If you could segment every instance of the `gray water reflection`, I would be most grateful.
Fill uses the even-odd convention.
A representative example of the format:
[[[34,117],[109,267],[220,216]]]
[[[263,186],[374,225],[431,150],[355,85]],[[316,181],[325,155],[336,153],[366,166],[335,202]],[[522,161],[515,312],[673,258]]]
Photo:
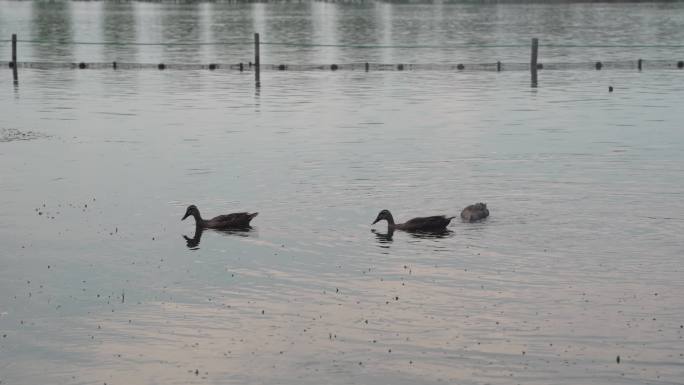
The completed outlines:
[[[189,71],[23,70],[17,94],[0,93],[0,203],[0,380],[4,383],[440,383],[648,383],[677,384],[682,376],[682,264],[684,135],[680,128],[683,85],[677,71],[550,71],[541,75],[542,87],[531,92],[528,73],[374,72],[271,72],[262,74],[262,87],[256,94],[251,73]],[[256,29],[274,41],[384,44],[527,43],[531,34],[553,41],[655,44],[681,42],[681,4],[401,4],[385,2],[268,4],[220,3],[45,3],[1,2],[0,33],[35,39],[71,39],[119,41],[249,40]],[[380,49],[264,46],[266,57],[276,63],[374,60],[389,62],[485,62],[492,57],[528,61],[528,49]],[[25,45],[26,57],[65,61],[137,60],[141,62],[250,61],[252,47],[65,46]],[[487,201],[492,216],[482,223],[452,222],[443,237],[372,233],[368,220],[386,206],[409,218],[434,212],[455,215],[469,202]],[[216,213],[258,209],[253,230],[244,233],[196,232],[194,226],[178,219],[189,202]],[[681,51],[645,47],[632,52],[616,49],[558,47],[542,51],[545,58],[675,57]]]
[[[133,2],[103,2],[102,7],[103,7],[101,16],[102,20],[102,36],[104,40],[115,44],[103,46],[103,61],[108,62],[136,62],[137,60],[139,47],[134,45],[125,45],[125,43],[136,41],[137,29],[135,6]]]
[[[201,227],[197,226],[195,228],[194,234],[192,238],[184,234],[183,237],[186,241],[186,246],[190,249],[195,250],[199,250],[199,246],[203,235],[205,231],[208,231],[209,233],[220,234],[228,236],[238,236],[243,237],[254,236],[255,233],[253,227],[242,228],[226,230],[206,230]]]
[[[522,4],[398,4],[383,2],[347,3],[343,2],[259,3],[210,3],[194,2],[179,4],[129,3],[107,2],[100,4],[30,2],[26,4],[5,1],[6,7],[0,32],[4,37],[18,32],[20,39],[47,41],[21,48],[22,58],[40,61],[60,60],[75,61],[109,61],[112,50],[121,50],[127,59],[137,48],[116,46],[105,48],[104,52],[97,47],[53,44],[70,40],[91,41],[186,43],[185,46],[144,46],[137,58],[143,62],[246,62],[252,60],[252,33],[260,32],[264,41],[293,43],[293,46],[262,46],[262,53],[266,64],[327,64],[335,62],[437,63],[528,62],[530,37],[540,37],[542,46],[541,62],[585,62],[633,59],[672,59],[681,55],[682,48],[648,46],[681,45],[681,5],[676,3],[589,4],[585,3],[528,5]],[[409,48],[357,49],[357,45],[437,46],[452,47],[444,49]],[[308,47],[295,44],[344,44],[351,47]],[[195,45],[194,42],[224,42],[238,45]],[[618,47],[603,47],[612,44],[640,46],[629,50]],[[31,23],[22,23],[23,17],[28,7]],[[570,45],[544,48],[545,44]],[[73,23],[74,18],[88,22]],[[474,43],[472,48],[462,46]],[[523,47],[505,47],[512,44]]]
[[[52,3],[40,2],[31,2],[31,9],[32,19],[28,26],[31,28],[31,34],[35,39],[43,41],[69,42],[73,39],[72,14],[71,3],[67,2]],[[35,52],[34,56],[46,61],[73,61],[73,54],[71,46],[58,44],[47,44],[38,44],[33,48]]]

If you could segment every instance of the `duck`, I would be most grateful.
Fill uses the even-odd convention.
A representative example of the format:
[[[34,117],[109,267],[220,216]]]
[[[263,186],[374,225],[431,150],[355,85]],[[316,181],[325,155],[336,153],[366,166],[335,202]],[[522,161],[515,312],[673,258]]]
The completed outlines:
[[[455,217],[447,217],[443,215],[439,216],[419,217],[411,219],[403,223],[396,224],[390,211],[385,209],[379,213],[372,225],[382,220],[386,220],[388,223],[388,231],[392,232],[395,230],[401,230],[411,232],[428,232],[441,231],[446,229],[450,222]]]
[[[480,202],[475,204],[470,205],[463,209],[460,215],[463,221],[469,222],[473,222],[481,220],[489,216],[489,211],[485,203]]]
[[[198,209],[195,205],[189,205],[185,214],[181,220],[185,220],[187,217],[192,216],[195,218],[196,225],[198,228],[219,229],[249,228],[251,220],[258,215],[258,212],[253,213],[243,212],[220,215],[208,220],[202,219],[202,218]]]

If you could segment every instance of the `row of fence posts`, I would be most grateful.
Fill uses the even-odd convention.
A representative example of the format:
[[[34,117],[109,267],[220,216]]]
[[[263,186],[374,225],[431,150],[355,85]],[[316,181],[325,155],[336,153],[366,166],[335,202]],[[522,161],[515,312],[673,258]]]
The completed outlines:
[[[254,63],[255,85],[260,88],[260,37],[259,33],[254,33]],[[531,62],[530,68],[531,72],[531,81],[532,87],[537,87],[537,74],[538,66],[537,62],[538,52],[538,39],[533,37],[532,41]],[[14,84],[18,84],[17,48],[17,35],[12,33],[12,54],[11,61],[9,64],[13,71],[13,78]],[[497,71],[501,71],[501,62],[497,61]],[[365,63],[365,69],[367,73],[369,70],[369,63]],[[165,69],[165,64],[159,64],[158,69]],[[638,66],[641,71],[641,59],[639,59]],[[240,62],[240,71],[243,71],[243,66]],[[112,67],[116,69],[116,62],[114,62]],[[332,68],[337,69],[337,65],[333,64]],[[85,68],[82,62],[79,68]],[[463,66],[459,64],[459,69],[463,68]],[[401,64],[399,68],[404,68]],[[213,64],[209,66],[212,68]]]
[[[260,40],[259,33],[255,33],[254,36],[255,58],[254,63],[255,83],[258,88],[260,85]],[[9,62],[9,66],[13,71],[13,78],[14,84],[18,84],[18,76],[17,53],[17,34],[12,34],[11,44],[12,42],[12,52],[11,61]],[[165,69],[165,64],[158,64],[158,69]],[[79,68],[85,68],[84,63],[80,63]],[[243,64],[240,62],[240,71],[243,71]],[[115,70],[117,66],[116,62],[113,62],[113,67]],[[210,65],[210,69],[211,68],[215,65]],[[251,62],[249,66],[252,66]]]
[[[531,81],[531,85],[533,88],[537,87],[538,81],[538,70],[544,67],[538,61],[538,38],[533,38],[531,46],[531,59],[530,63]],[[254,63],[249,63],[254,69],[256,87],[260,87],[260,37],[259,33],[254,33]],[[13,75],[14,85],[18,84],[17,47],[17,35],[12,33],[12,57],[9,65],[13,71]],[[640,72],[642,69],[642,59],[638,59],[637,65]],[[602,68],[602,62],[596,62],[595,66],[598,71]],[[497,60],[497,70],[499,73],[502,69],[501,62]],[[684,63],[681,61],[677,63],[680,69],[684,67]],[[365,63],[365,71],[369,72],[369,63]],[[157,68],[162,69],[167,67],[163,64],[159,64]],[[85,63],[81,63],[78,68],[86,68]],[[335,69],[339,67],[334,63],[330,68]],[[459,64],[457,69],[464,69],[463,65]],[[239,66],[241,72],[243,69],[243,65],[241,62]],[[117,64],[114,62],[112,67],[116,69]],[[212,69],[216,67],[213,63],[209,68]],[[398,68],[403,69],[404,67],[401,63]],[[282,65],[278,68],[283,68],[286,66]]]

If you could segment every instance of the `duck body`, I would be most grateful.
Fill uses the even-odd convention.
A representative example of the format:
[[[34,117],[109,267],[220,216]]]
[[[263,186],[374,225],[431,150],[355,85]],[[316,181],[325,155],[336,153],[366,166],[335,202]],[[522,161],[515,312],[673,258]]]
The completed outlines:
[[[195,205],[191,205],[187,209],[185,214],[182,219],[183,220],[190,216],[194,217],[196,222],[196,226],[200,228],[213,229],[227,229],[246,228],[250,227],[250,221],[259,214],[255,212],[255,213],[242,212],[216,216],[214,218],[206,220],[202,218],[199,211]]]
[[[463,209],[460,215],[463,220],[469,222],[473,222],[481,220],[489,216],[489,211],[485,203],[480,202],[472,205],[470,205]]]
[[[385,219],[388,223],[388,228],[390,231],[397,230],[401,230],[411,232],[418,232],[423,231],[428,232],[445,230],[446,228],[454,217],[447,217],[443,215],[438,216],[420,217],[411,219],[403,223],[396,224],[389,210],[382,210],[378,215],[373,224]]]
[[[401,224],[395,224],[395,229],[407,231],[429,231],[442,230],[446,228],[454,217],[447,217],[443,215],[438,216],[420,217],[411,219]]]

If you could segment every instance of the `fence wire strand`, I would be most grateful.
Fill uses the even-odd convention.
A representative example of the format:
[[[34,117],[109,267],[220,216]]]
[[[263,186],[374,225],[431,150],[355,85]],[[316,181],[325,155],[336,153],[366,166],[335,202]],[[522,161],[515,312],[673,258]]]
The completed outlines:
[[[311,43],[261,41],[261,45],[297,47],[314,47],[384,49],[452,49],[475,48],[514,48],[529,47],[529,43],[492,44],[470,43],[439,45],[405,45],[357,44]],[[97,45],[120,46],[240,46],[250,46],[254,44],[253,40],[246,40],[215,42],[100,42],[51,40],[32,40],[18,39],[17,43],[37,44],[58,46],[73,45]],[[684,48],[684,44],[563,44],[552,43],[548,44],[539,44],[539,47],[550,48],[669,48]],[[0,43],[10,43],[11,39],[2,39]]]
[[[509,63],[496,62],[492,63],[420,63],[413,64],[361,63],[324,64],[260,64],[259,69],[269,71],[351,70],[380,71],[515,71],[530,70],[530,63]],[[124,69],[221,70],[252,70],[252,63],[189,63],[141,63],[119,62],[66,62],[22,61],[16,63],[17,68],[54,69],[64,68],[85,69]],[[548,70],[615,69],[684,69],[684,62],[673,60],[640,60],[577,62],[561,62],[539,63],[539,69]],[[481,44],[471,43],[444,45],[385,45],[363,44],[334,44],[275,42],[260,42],[259,45],[295,47],[324,47],[382,49],[472,49],[495,48],[528,48],[530,44]],[[190,43],[178,42],[97,42],[54,40],[17,40],[17,43],[58,46],[79,45],[142,46],[252,46],[255,42],[244,40],[213,42],[194,42]],[[684,48],[684,44],[658,44],[654,45],[632,44],[539,44],[543,48],[623,48],[627,49],[642,48]],[[13,40],[0,40],[0,43],[9,43]],[[10,61],[9,66],[14,66]]]
[[[260,64],[260,71],[333,71],[340,70],[363,71],[530,71],[530,63],[508,62],[457,64],[452,63],[440,64],[421,63],[413,64],[398,64],[357,62],[338,64]],[[95,69],[134,70],[154,69],[163,70],[219,70],[252,71],[255,67],[250,63],[210,63],[206,64],[184,63],[142,63],[120,62],[57,62],[23,61],[17,63],[17,68],[44,69]],[[639,61],[635,60],[625,61],[542,63],[538,63],[538,69],[543,70],[603,70],[607,69],[626,70],[634,70],[639,69]],[[641,60],[641,69],[684,69],[684,61],[660,60]]]

